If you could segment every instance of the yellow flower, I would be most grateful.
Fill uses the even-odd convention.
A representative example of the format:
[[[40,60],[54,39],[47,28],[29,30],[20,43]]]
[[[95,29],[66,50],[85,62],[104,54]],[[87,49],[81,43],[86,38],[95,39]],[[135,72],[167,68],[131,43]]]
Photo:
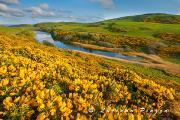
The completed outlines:
[[[39,108],[41,109],[41,110],[45,108],[45,105],[43,104],[41,104]]]
[[[25,73],[24,69],[20,69],[20,75],[19,76],[23,79],[25,77]]]
[[[45,95],[44,92],[45,91],[38,91],[40,92],[36,95],[38,96],[42,99],[43,99]]]
[[[12,92],[11,94],[10,92],[10,96],[13,96],[17,93]]]
[[[6,97],[3,102],[4,105],[6,109],[11,109],[9,108],[13,106],[12,99],[11,97]]]
[[[141,120],[142,118],[143,117],[139,114],[137,114],[137,120]]]
[[[69,98],[72,98],[72,93],[69,93]]]
[[[61,107],[60,110],[62,112],[64,112],[68,109],[65,107]]]
[[[65,111],[63,115],[67,117],[69,116],[69,114],[73,111],[70,109],[66,109],[66,113]]]
[[[43,105],[43,100],[41,98],[37,97],[36,96],[37,103],[41,105],[42,103]]]
[[[50,108],[51,108],[52,104],[52,102],[48,101],[47,103],[47,107]]]
[[[56,111],[56,109],[51,109],[50,112],[52,116],[55,115]]]
[[[20,98],[21,97],[17,97],[14,101],[15,103],[19,102]]]
[[[50,93],[50,94],[52,98],[55,94],[55,91],[52,89],[51,88]]]
[[[15,80],[11,82],[12,86],[15,86],[13,87],[17,86],[16,80]]]
[[[4,114],[4,112],[0,111],[0,116]]]
[[[20,100],[19,98],[19,103],[23,104],[25,99],[25,98],[24,94],[23,96],[21,96]]]
[[[1,67],[0,68],[0,75],[2,75],[6,73],[7,71],[7,67],[5,66]]]
[[[114,120],[113,117],[112,113],[109,113],[108,116],[108,120]]]
[[[8,68],[9,70],[14,71],[17,69],[12,65],[11,64]]]
[[[128,116],[128,120],[134,120],[134,115],[133,114],[129,114]]]
[[[26,116],[30,118],[34,112],[35,111],[28,111],[26,114]]]
[[[37,120],[45,120],[46,116],[45,117],[45,113],[42,113],[38,115],[36,119]]]
[[[71,100],[68,100],[67,105],[68,108],[72,108],[73,107],[71,102],[69,101]]]
[[[9,84],[9,80],[8,79],[4,79],[0,82],[2,82],[2,86],[5,86]]]
[[[31,92],[31,87],[28,87],[26,90],[26,92]]]

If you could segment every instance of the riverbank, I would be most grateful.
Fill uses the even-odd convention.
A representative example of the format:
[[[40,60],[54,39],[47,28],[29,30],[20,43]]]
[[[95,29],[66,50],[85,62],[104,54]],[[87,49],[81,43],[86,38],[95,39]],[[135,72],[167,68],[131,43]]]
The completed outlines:
[[[122,48],[110,48],[98,46],[96,45],[84,44],[76,42],[74,42],[71,44],[67,44],[63,42],[59,41],[56,41],[55,43],[57,47],[62,48],[68,49],[80,52],[87,54],[93,55],[109,59],[121,61],[123,62],[137,64],[153,68],[162,70],[171,75],[174,75],[180,77],[180,65],[169,62],[164,60],[158,56],[157,55],[141,53],[133,52],[124,52]],[[50,34],[45,33],[43,32],[39,32],[41,33],[36,32],[38,41],[47,40],[53,40],[53,39]]]
[[[109,48],[96,45],[86,44],[81,43],[77,42],[72,42],[74,45],[78,45],[85,48],[92,49],[105,51],[114,52],[123,52],[123,48]]]
[[[179,77],[180,77],[180,65],[168,62],[169,61],[165,61],[158,56],[154,55],[149,55],[142,53],[137,53],[133,52],[128,54],[130,54],[140,56],[146,59],[144,60],[135,61],[129,60],[118,58],[110,57],[102,55],[100,55],[92,53],[82,52],[84,51],[73,50],[75,51],[90,55],[93,55],[98,57],[102,57],[108,59],[115,60],[128,63],[143,65],[144,66],[153,68],[162,70],[168,74],[173,75]]]

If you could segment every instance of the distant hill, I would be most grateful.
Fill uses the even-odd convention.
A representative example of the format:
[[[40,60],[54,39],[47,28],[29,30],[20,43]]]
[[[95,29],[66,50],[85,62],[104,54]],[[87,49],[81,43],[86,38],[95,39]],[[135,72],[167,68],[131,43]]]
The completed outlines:
[[[31,24],[20,24],[16,25],[8,25],[11,27],[33,27],[33,25]]]
[[[164,23],[171,24],[180,23],[180,15],[165,14],[163,13],[150,13],[148,14],[138,15],[134,16],[130,16],[119,18],[117,19],[122,20],[128,21],[141,22],[149,22],[160,23]]]

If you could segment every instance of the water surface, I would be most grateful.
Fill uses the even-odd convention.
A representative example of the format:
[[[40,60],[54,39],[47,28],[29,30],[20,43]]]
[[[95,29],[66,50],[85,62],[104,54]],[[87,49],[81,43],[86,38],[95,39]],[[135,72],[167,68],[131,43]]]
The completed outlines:
[[[57,41],[53,40],[53,39],[50,33],[39,31],[35,31],[36,35],[36,38],[38,42],[48,41],[49,42],[55,45],[56,47],[61,48],[75,50],[81,51],[85,52],[90,53],[101,55],[107,56],[110,57],[119,58],[129,60],[141,60],[142,58],[135,56],[125,55],[118,52],[114,52],[99,50],[90,49],[82,47],[78,45],[71,44],[62,42],[63,41]]]

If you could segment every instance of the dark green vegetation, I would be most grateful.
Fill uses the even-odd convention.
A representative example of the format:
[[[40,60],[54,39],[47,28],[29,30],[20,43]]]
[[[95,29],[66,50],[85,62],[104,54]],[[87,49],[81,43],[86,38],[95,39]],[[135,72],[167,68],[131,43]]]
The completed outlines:
[[[161,23],[165,23],[169,24],[180,23],[180,17],[179,15],[175,15],[160,13],[152,13],[148,14],[140,15],[133,16],[129,16],[121,18],[119,19],[122,20],[128,21],[141,22],[148,22]]]
[[[43,43],[44,45],[54,47],[54,44],[51,43],[47,41],[43,41]]]

